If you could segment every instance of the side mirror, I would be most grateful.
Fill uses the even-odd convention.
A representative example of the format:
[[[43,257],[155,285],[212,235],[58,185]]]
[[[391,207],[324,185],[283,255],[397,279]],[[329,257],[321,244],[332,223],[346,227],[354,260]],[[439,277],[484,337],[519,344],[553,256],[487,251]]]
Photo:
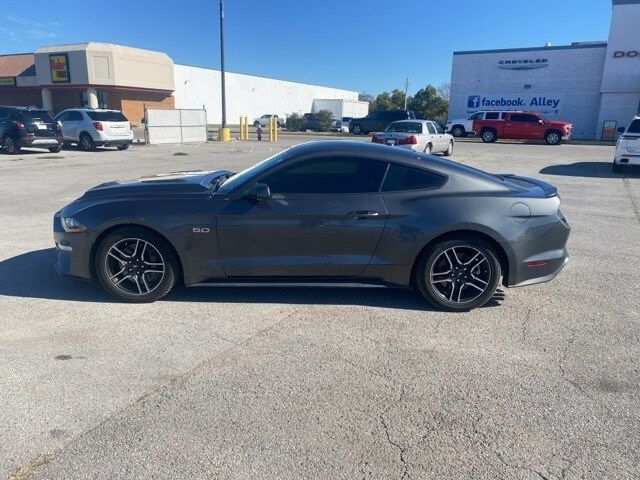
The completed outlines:
[[[626,127],[618,127],[617,130],[618,133],[622,134],[626,131]]]
[[[271,198],[271,194],[269,186],[263,183],[256,183],[246,191],[245,195],[249,197],[254,198],[258,200],[265,200]]]

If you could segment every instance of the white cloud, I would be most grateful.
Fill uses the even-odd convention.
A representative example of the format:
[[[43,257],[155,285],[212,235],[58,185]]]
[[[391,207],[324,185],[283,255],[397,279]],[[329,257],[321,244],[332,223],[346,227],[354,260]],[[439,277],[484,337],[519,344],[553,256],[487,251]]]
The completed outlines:
[[[16,25],[12,28],[0,27],[0,32],[11,41],[15,42],[24,39],[34,39],[39,40],[52,39],[58,37],[56,30],[60,23],[55,22],[41,23],[33,20],[27,19],[13,15],[5,15],[4,17],[7,22]]]

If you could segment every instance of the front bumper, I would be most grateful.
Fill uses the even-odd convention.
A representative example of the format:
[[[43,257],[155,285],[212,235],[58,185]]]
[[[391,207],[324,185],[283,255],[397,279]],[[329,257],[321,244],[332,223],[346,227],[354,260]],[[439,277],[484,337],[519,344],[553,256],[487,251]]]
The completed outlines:
[[[57,257],[57,261],[54,267],[59,274],[67,275],[87,279],[91,279],[90,260],[90,253],[93,233],[89,230],[79,233],[69,233],[65,232],[60,221],[60,216],[56,214],[53,220],[53,233]]]

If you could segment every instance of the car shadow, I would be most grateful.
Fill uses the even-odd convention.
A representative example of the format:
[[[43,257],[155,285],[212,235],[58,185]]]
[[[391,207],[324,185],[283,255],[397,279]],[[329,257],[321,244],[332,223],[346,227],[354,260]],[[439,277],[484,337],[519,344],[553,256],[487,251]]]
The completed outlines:
[[[434,311],[435,309],[422,300],[418,295],[407,289],[304,287],[219,287],[176,288],[161,301],[224,303],[270,303],[293,304],[348,305],[357,305],[419,311]],[[104,302],[117,303],[117,301],[107,294],[95,283],[56,274],[53,266],[56,261],[56,252],[54,248],[49,248],[26,253],[0,261],[0,296],[88,302]],[[499,289],[484,307],[499,306],[505,297],[504,292]]]
[[[540,174],[551,175],[596,178],[623,178],[627,177],[640,178],[640,167],[633,165],[629,165],[625,166],[623,172],[615,174],[612,170],[612,162],[604,162],[600,161],[590,162],[584,161],[570,164],[561,164],[544,167],[539,172]]]

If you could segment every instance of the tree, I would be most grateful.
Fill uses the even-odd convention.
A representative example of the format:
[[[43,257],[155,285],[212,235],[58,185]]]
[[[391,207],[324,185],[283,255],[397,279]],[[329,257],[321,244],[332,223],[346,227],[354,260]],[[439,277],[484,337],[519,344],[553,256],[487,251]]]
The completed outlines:
[[[286,129],[290,131],[299,131],[302,129],[304,121],[303,117],[299,114],[294,112],[289,115],[286,120]]]
[[[450,97],[450,89],[451,85],[450,82],[444,82],[444,83],[440,85],[437,89],[439,94],[448,101],[449,101]]]
[[[441,95],[436,87],[432,85],[428,85],[424,88],[419,90],[412,99],[409,108],[415,112],[416,118],[438,120],[445,120],[449,105],[448,100]]]
[[[317,127],[317,131],[325,132],[330,131],[332,120],[333,115],[332,111],[325,109],[320,110],[314,114],[315,118],[314,117],[314,122]]]
[[[404,109],[405,97],[404,91],[395,88],[392,92],[383,92],[378,95],[372,105],[370,103],[370,109],[375,110]],[[411,97],[409,97],[410,102]]]

